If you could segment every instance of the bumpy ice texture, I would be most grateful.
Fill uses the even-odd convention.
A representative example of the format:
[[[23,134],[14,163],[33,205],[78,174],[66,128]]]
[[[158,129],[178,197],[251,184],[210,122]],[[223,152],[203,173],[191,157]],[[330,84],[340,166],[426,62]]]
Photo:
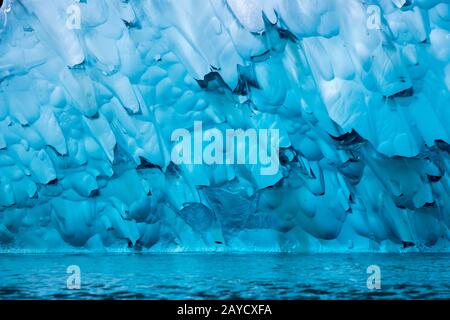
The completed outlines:
[[[138,0],[52,0],[5,0],[0,11],[0,243],[3,250],[138,250],[161,251],[186,250],[340,251],[361,250],[449,250],[450,224],[450,5],[448,0]],[[172,131],[177,128],[193,129],[194,120],[203,121],[204,128],[277,128],[280,132],[280,172],[275,176],[261,176],[258,165],[173,165],[170,156]],[[67,19],[74,2],[80,12],[80,29],[67,28]]]

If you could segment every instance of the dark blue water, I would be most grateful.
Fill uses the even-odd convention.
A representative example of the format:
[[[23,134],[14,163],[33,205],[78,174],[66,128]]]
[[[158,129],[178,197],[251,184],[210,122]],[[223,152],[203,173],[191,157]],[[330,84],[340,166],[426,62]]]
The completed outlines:
[[[307,255],[279,254],[129,254],[103,255],[16,255],[0,254],[0,299],[398,299],[450,299],[450,279],[449,262],[450,254],[311,254]],[[81,288],[77,290],[68,290],[66,283],[68,275],[65,271],[69,265],[78,265],[81,270]],[[368,265],[378,265],[381,270],[381,290],[371,290],[367,288],[367,269]]]

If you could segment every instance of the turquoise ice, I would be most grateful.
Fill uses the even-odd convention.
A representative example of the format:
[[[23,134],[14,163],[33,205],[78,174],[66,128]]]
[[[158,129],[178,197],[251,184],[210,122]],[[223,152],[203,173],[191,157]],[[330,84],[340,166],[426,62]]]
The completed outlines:
[[[0,12],[0,245],[3,251],[141,250],[164,251],[448,251],[450,236],[450,7],[448,0],[176,0],[83,0],[4,0]],[[171,161],[172,131],[182,128],[193,132],[194,122],[201,120],[205,129],[278,129],[280,172],[271,176],[262,176],[259,164],[207,165],[176,165]]]

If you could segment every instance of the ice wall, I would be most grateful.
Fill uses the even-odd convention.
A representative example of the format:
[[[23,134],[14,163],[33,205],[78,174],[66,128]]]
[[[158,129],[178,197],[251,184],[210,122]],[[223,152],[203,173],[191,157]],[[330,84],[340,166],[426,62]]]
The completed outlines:
[[[112,249],[166,251],[177,250],[316,251],[379,250],[449,250],[450,232],[450,4],[448,0],[128,0],[52,0],[5,0],[0,10],[0,244],[3,250],[23,249],[32,250]],[[261,176],[257,165],[174,165],[170,159],[171,134],[176,127],[192,130],[194,121],[202,121],[205,128],[277,128],[280,132],[280,173],[270,177]]]

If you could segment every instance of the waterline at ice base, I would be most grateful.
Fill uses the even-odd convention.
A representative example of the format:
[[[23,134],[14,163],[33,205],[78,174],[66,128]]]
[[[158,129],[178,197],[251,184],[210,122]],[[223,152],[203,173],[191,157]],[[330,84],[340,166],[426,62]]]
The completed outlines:
[[[420,252],[449,252],[450,232],[450,3],[445,0],[263,0],[131,0],[127,1],[87,0],[4,0],[0,10],[0,247],[2,252]]]

